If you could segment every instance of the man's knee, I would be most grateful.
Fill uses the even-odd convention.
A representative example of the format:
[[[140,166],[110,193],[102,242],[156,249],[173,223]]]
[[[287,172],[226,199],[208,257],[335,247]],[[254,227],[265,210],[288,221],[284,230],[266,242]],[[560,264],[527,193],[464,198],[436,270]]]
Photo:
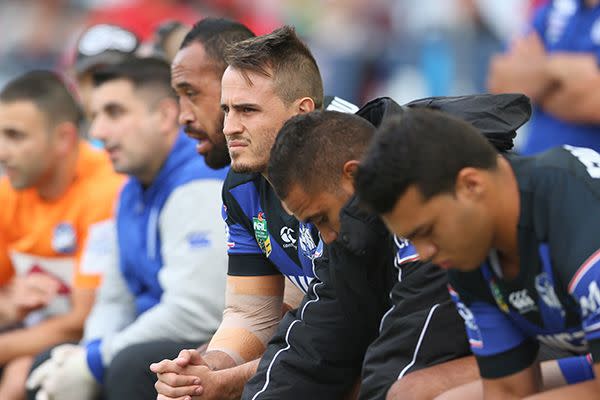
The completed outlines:
[[[426,393],[423,393],[422,383],[420,379],[414,379],[410,374],[400,380],[396,381],[390,388],[386,396],[386,400],[424,400],[427,398]]]

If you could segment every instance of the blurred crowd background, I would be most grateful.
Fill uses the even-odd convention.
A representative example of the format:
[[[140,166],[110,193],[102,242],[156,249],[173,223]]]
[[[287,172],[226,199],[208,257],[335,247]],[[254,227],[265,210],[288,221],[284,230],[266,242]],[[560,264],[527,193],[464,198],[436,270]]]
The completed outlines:
[[[322,70],[326,93],[337,95],[359,104],[375,96],[388,95],[401,102],[427,96],[463,94],[486,91],[486,75],[490,57],[501,50],[512,37],[523,32],[533,12],[545,0],[202,0],[0,0],[0,85],[27,69],[38,68],[68,69],[73,60],[75,43],[85,27],[95,23],[108,22],[126,27],[146,40],[163,20],[175,19],[191,24],[202,16],[227,16],[242,21],[258,34],[266,33],[283,24],[292,24],[309,44]]]

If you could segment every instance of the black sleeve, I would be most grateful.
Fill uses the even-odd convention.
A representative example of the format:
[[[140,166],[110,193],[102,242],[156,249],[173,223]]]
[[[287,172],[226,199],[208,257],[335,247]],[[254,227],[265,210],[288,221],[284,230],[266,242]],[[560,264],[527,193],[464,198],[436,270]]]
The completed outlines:
[[[334,269],[329,267],[327,258],[323,257],[315,262],[315,272],[317,277],[312,283],[307,294],[298,309],[285,315],[260,362],[257,373],[246,385],[242,399],[253,399],[257,393],[261,393],[256,399],[335,399],[342,398],[359,378],[365,350],[377,333],[377,327],[383,308],[367,310],[377,301],[365,296],[353,299],[354,308],[343,300],[344,296],[339,296],[340,291],[351,291],[361,280],[364,287],[367,282],[368,269],[364,267],[360,269],[365,275],[344,272],[340,274]],[[373,293],[374,298],[381,296],[381,292]]]
[[[368,348],[364,364],[360,398],[371,399],[384,399],[389,387],[398,379],[411,372],[471,354],[464,327],[464,323],[458,314],[448,294],[446,272],[429,263],[412,262],[403,265],[402,272],[403,278],[393,287],[392,294],[393,306],[382,319],[380,335]]]

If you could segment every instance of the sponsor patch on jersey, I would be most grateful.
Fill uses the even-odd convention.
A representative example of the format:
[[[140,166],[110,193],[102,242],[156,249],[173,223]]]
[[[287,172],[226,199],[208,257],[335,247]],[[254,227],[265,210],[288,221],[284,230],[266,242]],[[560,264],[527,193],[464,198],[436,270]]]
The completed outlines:
[[[201,231],[199,232],[191,232],[187,234],[186,239],[191,249],[196,249],[208,247],[211,243],[209,237],[209,233],[205,231]]]
[[[52,248],[58,253],[65,254],[69,254],[75,252],[76,246],[76,235],[74,227],[69,223],[64,222],[58,224],[54,229],[52,239]]]
[[[532,311],[537,310],[536,304],[532,298],[528,295],[527,289],[523,289],[509,293],[508,299],[510,303],[520,314],[524,314]]]
[[[294,237],[295,233],[295,232],[292,228],[285,226],[281,228],[280,232],[280,236],[283,242],[283,247],[286,248],[292,247],[297,248],[296,242],[297,242],[296,238]]]
[[[259,212],[258,216],[253,218],[253,226],[255,233],[255,237],[258,244],[260,248],[267,258],[271,255],[272,247],[268,230],[267,220],[266,219],[263,212]]]
[[[490,288],[495,301],[499,308],[505,313],[509,313],[509,308],[506,302],[505,301],[501,291],[494,279],[493,278],[490,282]]]

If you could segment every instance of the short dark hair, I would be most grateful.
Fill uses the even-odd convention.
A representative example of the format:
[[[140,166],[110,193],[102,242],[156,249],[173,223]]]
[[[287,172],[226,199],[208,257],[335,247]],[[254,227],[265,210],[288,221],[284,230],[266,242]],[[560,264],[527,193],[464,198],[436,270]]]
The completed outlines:
[[[136,89],[143,88],[151,89],[153,96],[150,96],[147,100],[152,102],[165,97],[176,98],[175,94],[170,83],[171,77],[169,64],[164,60],[156,58],[144,58],[130,57],[119,63],[102,68],[93,73],[94,86],[99,86],[107,82],[118,79],[124,79],[132,82]]]
[[[253,32],[244,25],[238,22],[223,18],[204,18],[196,23],[184,38],[179,49],[182,49],[194,42],[198,42],[202,44],[207,54],[215,63],[218,68],[224,71],[227,66],[224,55],[227,47],[233,44],[256,36]]]
[[[316,61],[308,48],[298,37],[293,27],[285,26],[269,34],[242,41],[232,45],[226,50],[225,59],[228,65],[240,71],[249,82],[246,72],[254,72],[274,79],[275,89],[280,98],[287,104],[303,97],[309,97],[313,99],[316,109],[321,109],[323,102],[323,86],[321,76]]]
[[[77,126],[83,121],[83,114],[80,106],[60,76],[54,72],[45,70],[32,70],[8,82],[0,92],[0,101],[4,103],[11,103],[19,101],[28,101],[34,103],[39,110],[46,115],[49,124],[53,127],[62,122],[70,122]]]
[[[293,185],[298,184],[307,192],[312,193],[316,190],[325,187],[337,187],[342,174],[343,165],[348,161],[361,159],[375,131],[375,127],[366,120],[356,115],[333,111],[316,111],[309,113],[297,115],[286,122],[278,134],[270,155],[268,170],[269,180],[280,198],[285,199]]]
[[[406,109],[403,113],[384,122],[378,130],[359,168],[355,179],[356,189],[360,199],[378,213],[386,213],[392,210],[397,201],[411,185],[415,184],[426,200],[439,193],[453,192],[459,170],[468,167],[490,170],[496,169],[498,152],[478,130],[468,123],[441,112],[427,109]]]

